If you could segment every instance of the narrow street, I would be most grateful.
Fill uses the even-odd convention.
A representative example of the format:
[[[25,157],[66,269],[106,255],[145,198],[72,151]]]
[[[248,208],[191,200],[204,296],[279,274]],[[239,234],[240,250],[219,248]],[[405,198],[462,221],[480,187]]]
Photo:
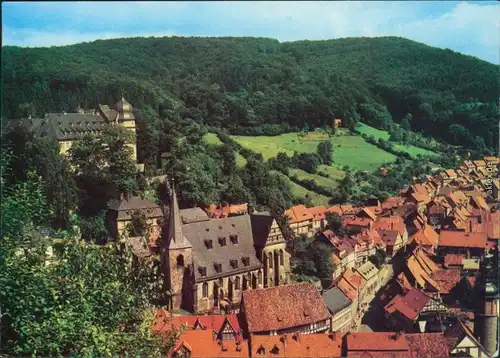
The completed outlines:
[[[375,330],[380,330],[382,321],[380,316],[382,307],[378,298],[378,291],[373,294],[367,296],[360,304],[359,314],[355,321],[355,327],[354,331],[363,332],[371,332]],[[386,264],[381,269],[379,275],[381,281],[379,289],[384,287],[392,278],[393,274],[393,269],[391,264]]]

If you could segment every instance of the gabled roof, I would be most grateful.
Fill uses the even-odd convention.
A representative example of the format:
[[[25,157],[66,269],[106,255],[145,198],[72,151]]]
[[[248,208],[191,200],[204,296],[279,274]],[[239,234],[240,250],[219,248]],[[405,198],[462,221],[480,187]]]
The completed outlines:
[[[296,205],[298,206],[294,206],[289,209],[285,211],[285,215],[287,215],[290,219],[290,223],[297,223],[305,221],[312,220],[313,218],[312,214],[309,211],[304,205]]]
[[[270,215],[250,215],[253,237],[255,245],[259,247],[263,247],[266,245],[272,225],[275,223],[275,219]],[[277,242],[273,241],[273,244]]]
[[[252,348],[251,357],[261,357],[265,358],[272,357],[283,357],[290,358],[309,357],[328,358],[341,356],[342,342],[342,335],[337,333],[331,333],[327,334],[321,333],[313,334],[289,334],[272,336],[266,335],[253,335],[251,341]]]
[[[473,333],[467,326],[460,318],[456,318],[456,320],[454,324],[444,331],[444,337],[447,341],[450,352],[466,337],[468,338],[478,347],[484,352],[484,349],[475,337]]]
[[[234,274],[238,272],[254,270],[262,267],[262,263],[257,258],[255,249],[251,223],[249,215],[241,215],[222,219],[198,222],[182,225],[182,233],[188,242],[192,243],[195,281],[200,282],[216,277]],[[221,264],[222,272],[217,272],[214,264]],[[233,267],[230,260],[236,260],[238,263],[238,267]],[[202,267],[206,269],[206,276],[202,276],[200,271]],[[248,258],[248,265],[244,266],[244,258]],[[231,237],[235,237],[237,241],[233,242]],[[211,240],[211,249],[208,245]]]
[[[190,357],[195,358],[202,358],[225,357],[230,358],[249,357],[248,341],[222,341],[214,339],[213,334],[210,330],[189,330],[182,334],[176,342],[173,349],[169,354],[170,357],[184,346],[190,353]]]
[[[100,135],[107,126],[107,123],[101,116],[92,114],[72,113],[47,113],[43,119],[32,119],[33,124],[32,129],[37,136],[45,136],[57,139],[59,141],[68,140],[73,140],[84,137],[87,134]]]
[[[424,228],[418,231],[413,235],[412,235],[408,241],[410,243],[416,242],[417,244],[425,246],[433,246],[437,245],[439,237],[440,236],[436,232],[431,226],[427,225]]]
[[[325,219],[325,214],[327,211],[326,207],[324,206],[316,206],[314,207],[308,208],[309,212],[313,217],[314,220],[321,220]]]
[[[346,336],[347,357],[352,357],[354,356],[359,357],[361,353],[366,352],[374,357],[381,356],[382,352],[385,355],[395,353],[397,357],[408,357],[409,353],[409,346],[403,334],[398,334],[394,332],[349,332]]]
[[[368,281],[369,280],[376,276],[379,271],[369,260],[362,265],[358,268],[356,270],[364,279]]]
[[[424,293],[416,289],[412,288],[404,296],[398,295],[391,300],[384,308],[389,314],[391,314],[397,311],[408,319],[413,321],[417,319],[420,314],[425,306],[431,298]]]
[[[437,333],[421,333],[405,334],[404,336],[408,344],[410,352],[412,358],[438,358],[449,357],[449,351],[448,347],[447,342],[442,332]]]
[[[371,229],[389,231],[395,230],[397,231],[402,235],[404,235],[405,230],[406,232],[406,228],[403,217],[398,216],[391,216],[387,217],[378,217],[374,223]]]
[[[323,299],[326,305],[330,312],[334,315],[338,312],[351,305],[353,301],[348,297],[337,287],[333,287],[325,292],[323,295]]]
[[[295,284],[262,289],[247,290],[243,292],[242,303],[242,307],[250,333],[285,329],[308,324],[319,322],[330,318],[330,314],[315,285],[308,283]]]
[[[160,206],[153,202],[149,200],[140,197],[135,197],[130,197],[127,199],[115,200],[111,200],[108,206],[109,210],[117,212],[117,220],[131,220],[133,213],[137,210],[141,210],[145,214],[147,218],[157,218],[165,216]]]
[[[486,233],[482,232],[474,232],[470,233],[462,231],[450,231],[442,230],[439,235],[439,247],[459,247],[476,248],[480,248],[484,249],[486,246],[487,237]]]
[[[365,215],[370,219],[374,221],[377,217],[374,213],[370,208],[365,207],[357,214],[360,215],[364,214]]]
[[[180,214],[182,223],[185,224],[202,221],[206,221],[210,220],[210,219],[204,210],[198,207],[194,207],[196,208],[189,208],[180,210]]]

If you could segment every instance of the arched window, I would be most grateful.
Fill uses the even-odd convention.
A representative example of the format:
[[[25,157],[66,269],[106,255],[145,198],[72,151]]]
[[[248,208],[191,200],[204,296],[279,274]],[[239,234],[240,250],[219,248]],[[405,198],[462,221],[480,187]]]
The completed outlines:
[[[235,290],[240,290],[240,277],[238,276],[236,276],[235,281]]]
[[[184,266],[184,258],[182,254],[181,253],[178,257],[177,255],[177,266]]]
[[[258,283],[261,284],[262,284],[262,277],[263,279],[262,274],[262,273],[259,269],[258,274]]]
[[[279,262],[280,266],[283,266],[284,264],[284,254],[283,250],[280,250],[279,253]]]
[[[208,284],[206,281],[204,284],[203,282],[202,289],[202,295],[203,297],[207,297],[208,295]]]
[[[269,268],[273,268],[273,255],[271,251],[269,254],[269,261],[268,266]]]

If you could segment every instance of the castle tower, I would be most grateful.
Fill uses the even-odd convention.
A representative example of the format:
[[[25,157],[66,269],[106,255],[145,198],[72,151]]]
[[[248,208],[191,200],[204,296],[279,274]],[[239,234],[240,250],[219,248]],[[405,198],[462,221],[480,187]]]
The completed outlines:
[[[498,260],[490,253],[485,255],[481,268],[480,276],[480,283],[478,286],[479,297],[477,310],[475,318],[475,330],[481,344],[484,347],[488,354],[493,355],[498,349],[499,298],[498,283]]]
[[[117,102],[116,106],[117,116],[116,120],[118,124],[133,132],[134,143],[136,138],[136,123],[133,111],[132,105],[124,99],[123,95],[122,98]],[[137,161],[137,156],[136,143],[130,145],[133,151],[133,158],[136,163]]]
[[[182,307],[189,306],[193,299],[192,295],[194,290],[190,289],[192,278],[194,273],[193,268],[192,246],[182,232],[182,224],[174,185],[172,185],[172,191],[168,227],[168,233],[165,238],[162,258],[166,289],[172,293],[170,305],[173,310],[177,310]]]

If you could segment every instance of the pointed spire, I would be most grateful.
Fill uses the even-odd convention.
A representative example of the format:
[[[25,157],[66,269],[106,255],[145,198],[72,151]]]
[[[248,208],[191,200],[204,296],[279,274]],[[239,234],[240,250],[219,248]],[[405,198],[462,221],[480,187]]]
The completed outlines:
[[[170,210],[168,238],[169,246],[170,249],[191,248],[192,246],[185,237],[182,232],[182,223],[176,194],[175,190],[175,186],[172,181],[172,189]]]

